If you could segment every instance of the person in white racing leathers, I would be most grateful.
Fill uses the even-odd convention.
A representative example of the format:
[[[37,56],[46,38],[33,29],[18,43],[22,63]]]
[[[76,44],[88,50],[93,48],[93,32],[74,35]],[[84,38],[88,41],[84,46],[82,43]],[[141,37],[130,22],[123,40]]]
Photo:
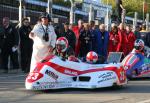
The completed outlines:
[[[54,46],[55,48],[56,38],[56,34],[55,34],[53,26],[52,25],[51,26],[49,22],[51,21],[50,18],[49,14],[46,12],[45,12],[41,14],[40,18],[40,22],[34,26],[33,30],[30,32],[29,36],[34,42],[33,46],[33,50],[31,62],[30,67],[30,71],[31,73],[34,69],[36,65],[36,63],[38,63],[39,62],[52,53]]]

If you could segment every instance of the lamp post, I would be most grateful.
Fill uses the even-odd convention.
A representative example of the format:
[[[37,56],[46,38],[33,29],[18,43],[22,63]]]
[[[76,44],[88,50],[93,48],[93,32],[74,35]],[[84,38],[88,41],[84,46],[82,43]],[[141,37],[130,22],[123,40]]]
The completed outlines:
[[[145,13],[145,0],[143,0],[143,23],[144,21],[145,15],[144,11]]]
[[[107,14],[105,15],[107,15],[106,19],[107,17],[107,21],[106,25],[107,25],[106,29],[108,32],[109,28],[109,12],[108,7],[107,8]],[[108,6],[108,0],[107,1],[107,6]]]
[[[73,0],[70,0],[71,5],[70,16],[70,24],[73,24],[74,18],[74,4]]]
[[[19,27],[21,27],[22,23],[22,0],[19,0]]]
[[[52,20],[52,15],[53,15],[52,10],[53,1],[52,0],[48,0],[47,12],[50,14],[52,14],[50,15],[51,17]]]
[[[89,17],[89,22],[94,20],[94,13],[93,8],[94,10],[92,3],[90,4]]]

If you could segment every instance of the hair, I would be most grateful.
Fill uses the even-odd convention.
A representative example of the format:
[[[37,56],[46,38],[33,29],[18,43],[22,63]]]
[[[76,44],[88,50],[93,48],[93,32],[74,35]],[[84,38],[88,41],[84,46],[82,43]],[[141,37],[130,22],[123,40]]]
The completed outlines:
[[[30,21],[29,20],[26,16],[25,18],[22,19],[22,23],[23,22],[26,20]]]
[[[95,21],[90,21],[90,24],[95,24]]]
[[[9,17],[3,17],[3,19],[5,19],[9,20]]]

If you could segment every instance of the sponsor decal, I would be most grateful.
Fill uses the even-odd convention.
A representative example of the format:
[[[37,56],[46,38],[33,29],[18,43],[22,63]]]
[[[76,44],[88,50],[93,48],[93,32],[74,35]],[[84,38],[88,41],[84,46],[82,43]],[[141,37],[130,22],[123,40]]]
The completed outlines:
[[[145,72],[150,70],[150,64],[146,64],[142,65],[142,67],[138,70],[141,70],[141,72]]]
[[[99,78],[105,78],[109,77],[113,75],[113,72],[107,72],[103,74],[98,77]]]
[[[97,82],[99,83],[110,80],[115,79],[116,79],[116,76],[113,76],[113,72],[107,72],[103,74],[98,77],[99,78],[100,78],[102,79]]]
[[[45,74],[46,74],[56,80],[58,79],[58,74],[57,76],[54,72],[47,70],[46,69]]]
[[[36,86],[33,86],[33,89],[36,90],[46,89],[59,88],[71,87],[72,86],[71,82],[38,82]]]
[[[114,76],[112,77],[104,78],[97,82],[99,83],[110,80],[115,79],[117,78]]]
[[[66,69],[65,68],[64,73],[73,75],[77,76],[79,74],[75,71],[73,71]]]

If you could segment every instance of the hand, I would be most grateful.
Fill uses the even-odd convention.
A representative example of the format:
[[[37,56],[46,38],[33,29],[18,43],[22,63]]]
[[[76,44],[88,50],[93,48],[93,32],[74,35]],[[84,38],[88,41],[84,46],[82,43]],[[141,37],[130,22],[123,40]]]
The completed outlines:
[[[49,52],[53,52],[53,48],[50,44],[50,46],[48,46]]]
[[[34,33],[32,32],[30,32],[29,36],[32,40],[34,37]]]

